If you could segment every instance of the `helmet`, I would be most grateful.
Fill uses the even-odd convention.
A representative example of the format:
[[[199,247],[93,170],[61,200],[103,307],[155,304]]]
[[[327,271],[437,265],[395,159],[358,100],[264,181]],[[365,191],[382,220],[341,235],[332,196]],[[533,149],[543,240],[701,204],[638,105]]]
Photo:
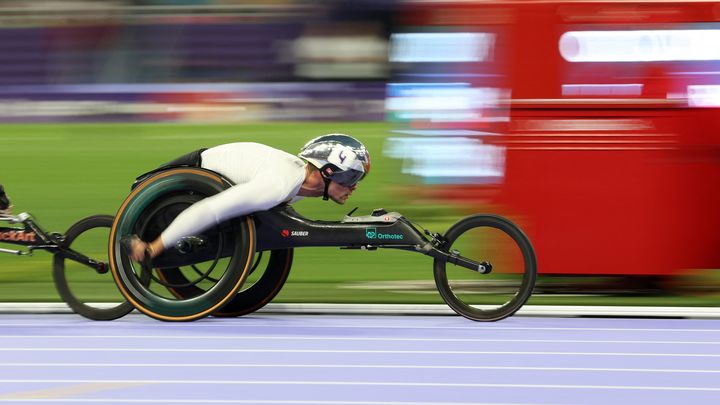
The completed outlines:
[[[348,135],[336,133],[320,136],[309,141],[302,147],[298,156],[304,159],[319,169],[324,177],[347,187],[351,187],[364,178],[370,170],[370,156],[365,146],[358,140]],[[326,172],[327,167],[333,170],[331,175]]]

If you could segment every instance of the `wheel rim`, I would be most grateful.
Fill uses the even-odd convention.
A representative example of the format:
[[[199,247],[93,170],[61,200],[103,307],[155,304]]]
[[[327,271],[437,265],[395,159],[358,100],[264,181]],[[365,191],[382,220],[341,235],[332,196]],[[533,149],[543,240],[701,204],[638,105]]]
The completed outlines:
[[[218,278],[218,282],[196,297],[179,299],[167,293],[167,288],[155,289],[144,286],[141,275],[145,272],[138,263],[131,262],[125,254],[120,242],[123,237],[134,234],[138,229],[138,222],[144,212],[158,199],[185,190],[198,190],[200,194],[209,195],[217,193],[227,187],[218,176],[199,169],[174,169],[159,174],[140,185],[132,192],[120,209],[113,225],[110,242],[111,262],[111,270],[124,296],[141,311],[157,319],[176,321],[190,320],[205,316],[223,305],[243,283],[252,262],[255,243],[254,226],[250,217],[240,218],[229,222],[230,230],[236,242],[222,276]],[[214,181],[208,183],[207,177]],[[162,289],[166,294],[158,292]]]
[[[107,273],[100,274],[93,268],[70,259],[65,258],[62,254],[55,254],[54,259],[54,278],[57,289],[64,301],[76,312],[85,317],[96,320],[110,320],[119,318],[130,312],[133,308],[122,295],[115,284],[111,275]],[[72,226],[65,234],[64,246],[79,252],[98,261],[107,263],[108,255],[106,241],[109,237],[110,230],[113,222],[113,217],[109,215],[98,215],[83,219]]]
[[[436,262],[436,282],[445,301],[457,312],[471,319],[480,320],[498,320],[513,314],[528,300],[534,286],[536,271],[535,257],[532,248],[524,234],[510,222],[499,217],[483,216],[461,223],[446,233],[448,251],[459,250],[461,255],[479,262],[488,261],[492,266],[492,272],[488,274],[481,274],[465,268],[448,263]]]

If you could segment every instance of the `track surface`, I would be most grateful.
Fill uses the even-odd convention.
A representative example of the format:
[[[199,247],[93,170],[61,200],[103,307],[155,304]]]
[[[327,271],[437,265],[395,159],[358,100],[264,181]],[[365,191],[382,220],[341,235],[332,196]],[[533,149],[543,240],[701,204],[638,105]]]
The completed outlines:
[[[515,317],[497,323],[475,323],[456,316],[403,316],[257,315],[234,319],[209,318],[191,323],[164,323],[136,314],[111,322],[92,322],[75,315],[0,315],[0,403],[54,403],[203,404],[226,403],[285,404],[622,404],[720,404],[720,320],[553,318]]]

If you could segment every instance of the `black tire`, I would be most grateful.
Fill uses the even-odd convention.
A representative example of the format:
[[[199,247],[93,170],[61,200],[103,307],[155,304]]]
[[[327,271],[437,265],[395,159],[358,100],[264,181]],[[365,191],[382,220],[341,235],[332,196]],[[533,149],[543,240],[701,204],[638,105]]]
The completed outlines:
[[[123,295],[140,311],[156,319],[167,321],[191,321],[208,315],[220,308],[231,299],[242,285],[249,272],[254,254],[256,238],[254,224],[250,216],[233,219],[218,227],[215,237],[221,241],[216,247],[219,255],[227,242],[229,263],[223,266],[222,273],[217,279],[203,278],[215,282],[198,295],[191,297],[167,297],[160,292],[168,292],[161,279],[155,278],[146,286],[143,282],[144,276],[156,270],[143,268],[137,263],[133,263],[127,256],[120,240],[136,233],[146,240],[153,233],[159,230],[150,231],[151,225],[156,225],[156,218],[164,216],[162,204],[164,200],[182,198],[186,196],[198,196],[202,198],[216,194],[232,185],[214,172],[196,168],[174,168],[153,175],[134,188],[120,208],[113,224],[109,245],[111,271]],[[170,254],[169,250],[163,254]]]
[[[532,294],[537,274],[537,263],[533,248],[528,238],[515,224],[504,218],[492,215],[475,215],[460,220],[450,228],[444,236],[446,240],[445,250],[449,251],[461,245],[471,251],[460,251],[461,255],[480,262],[487,261],[493,265],[492,273],[483,275],[468,269],[458,267],[441,260],[434,260],[434,276],[437,288],[445,302],[458,314],[475,321],[496,321],[512,315],[524,305]],[[498,244],[488,249],[487,256],[482,255],[478,256],[478,251],[492,243]],[[463,237],[462,243],[457,242]]]
[[[256,311],[268,304],[279,293],[287,279],[292,265],[293,255],[293,249],[281,249],[269,251],[270,257],[261,276],[253,283],[246,288],[241,289],[226,305],[211,315],[219,317],[235,317],[245,315]],[[157,269],[162,279],[170,284],[179,285],[186,285],[189,281],[179,269]],[[195,286],[171,288],[172,294],[179,298],[190,298],[203,293],[201,289]]]
[[[131,303],[123,299],[113,306],[105,307],[93,306],[81,299],[78,294],[74,294],[66,276],[67,267],[65,261],[73,261],[55,253],[53,261],[53,277],[56,288],[61,297],[73,311],[87,318],[94,320],[113,320],[123,317],[134,309]],[[109,215],[96,215],[82,219],[74,224],[66,231],[63,246],[74,249],[73,242],[85,232],[98,228],[107,228],[108,234],[113,223],[113,217]],[[109,274],[99,274],[93,269],[78,263],[72,268],[79,267],[84,272],[96,274],[100,278],[106,279],[107,283],[114,283],[113,277]],[[103,258],[94,258],[99,261],[107,261],[107,252]],[[104,249],[106,243],[102,242]]]
[[[256,254],[256,262],[250,270],[250,274],[261,274],[251,285],[248,280],[232,299],[220,309],[214,312],[212,316],[225,317],[235,317],[254,312],[266,305],[278,294],[288,277],[293,258],[293,249],[280,249]],[[153,239],[181,212],[195,202],[200,200],[201,196],[193,195],[176,195],[163,200],[161,204],[155,205],[148,211],[156,211],[159,215],[148,215],[157,219],[158,223],[149,225],[141,231],[141,237],[145,240]],[[203,289],[192,283],[180,268],[158,268],[156,271],[160,280],[165,283],[173,296],[179,299],[188,299],[196,297],[204,293]],[[269,258],[264,268],[257,268],[263,256],[269,252]]]
[[[240,291],[224,306],[219,310],[213,313],[213,316],[222,317],[235,317],[245,315],[256,311],[268,304],[280,291],[288,278],[292,264],[293,256],[293,249],[270,250],[270,257],[266,267],[259,279],[246,289]]]

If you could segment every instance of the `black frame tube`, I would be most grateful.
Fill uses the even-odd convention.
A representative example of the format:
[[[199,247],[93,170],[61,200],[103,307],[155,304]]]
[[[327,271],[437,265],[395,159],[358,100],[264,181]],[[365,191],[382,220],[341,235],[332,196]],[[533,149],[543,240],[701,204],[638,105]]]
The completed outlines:
[[[254,213],[253,215],[258,236],[257,251],[303,247],[380,248],[389,248],[414,250],[419,247],[423,246],[429,242],[423,235],[403,217],[397,218],[382,215],[378,216],[378,222],[357,222],[317,221],[308,219],[299,214],[290,205],[282,204],[270,210]]]
[[[10,222],[11,221],[20,223],[24,227],[0,227],[0,245],[4,243],[23,246],[28,248],[27,254],[31,254],[33,250],[44,250],[54,254],[59,254],[66,258],[90,267],[100,273],[104,273],[108,271],[108,267],[107,263],[99,262],[80,253],[72,249],[62,246],[60,241],[58,241],[44,230],[27,215],[22,219],[22,215],[17,217],[7,216],[0,217],[0,221]],[[17,252],[0,250],[0,253],[23,254],[23,252]]]

